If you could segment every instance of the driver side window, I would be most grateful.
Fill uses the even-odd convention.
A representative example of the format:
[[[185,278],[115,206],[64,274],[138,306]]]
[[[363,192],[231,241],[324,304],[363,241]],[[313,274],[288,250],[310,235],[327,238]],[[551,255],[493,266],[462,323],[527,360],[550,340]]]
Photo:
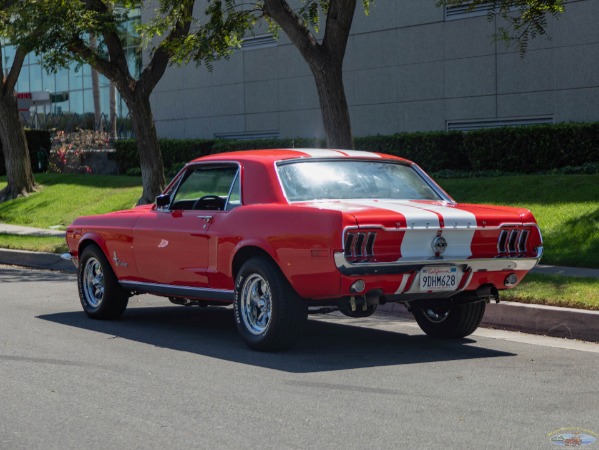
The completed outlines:
[[[176,192],[171,204],[171,210],[224,210],[233,183],[239,168],[235,165],[223,166],[205,165],[199,166],[191,167],[184,177]]]

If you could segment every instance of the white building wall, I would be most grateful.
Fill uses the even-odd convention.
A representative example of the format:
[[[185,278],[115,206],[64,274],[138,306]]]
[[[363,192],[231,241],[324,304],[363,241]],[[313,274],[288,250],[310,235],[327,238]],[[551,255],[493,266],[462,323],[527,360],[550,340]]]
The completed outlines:
[[[517,50],[495,42],[492,37],[499,25],[483,16],[446,21],[444,9],[435,7],[435,1],[393,0],[377,0],[367,18],[358,7],[344,63],[344,81],[355,136],[361,136],[411,131],[445,130],[451,124],[466,122],[524,120],[528,121],[581,122],[599,121],[599,30],[593,18],[599,17],[599,2],[591,0],[573,2],[566,4],[566,13],[550,23],[551,41],[542,37],[531,41],[525,57],[521,58]],[[161,137],[182,138],[208,138],[234,136],[320,137],[324,135],[314,80],[307,65],[285,35],[281,34],[280,40],[270,47],[237,51],[229,60],[215,63],[213,71],[191,65],[182,68],[170,67],[153,94],[152,101],[157,128]]]

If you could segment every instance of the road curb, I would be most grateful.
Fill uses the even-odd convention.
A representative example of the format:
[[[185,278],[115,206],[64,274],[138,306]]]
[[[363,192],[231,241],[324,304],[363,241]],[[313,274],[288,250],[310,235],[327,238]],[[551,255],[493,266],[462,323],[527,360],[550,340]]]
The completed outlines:
[[[509,302],[502,302],[498,304],[492,303],[488,305],[481,326],[527,333],[599,342],[599,311],[595,311]],[[60,255],[52,253],[45,253],[16,250],[0,249],[0,264],[12,265],[73,273],[77,272],[75,266],[69,261],[62,259]],[[414,319],[403,305],[395,303],[390,303],[379,306],[378,311],[385,314],[395,315],[403,318]]]
[[[60,255],[53,253],[35,252],[19,250],[0,249],[0,264],[10,265],[14,265],[33,268],[66,272],[75,273],[76,269],[72,262],[62,259]]]
[[[595,342],[599,342],[599,311],[593,311],[569,308],[526,304],[512,302],[488,303],[481,327],[500,329],[542,335]],[[386,304],[379,307],[377,311],[413,320],[413,317],[402,304]]]

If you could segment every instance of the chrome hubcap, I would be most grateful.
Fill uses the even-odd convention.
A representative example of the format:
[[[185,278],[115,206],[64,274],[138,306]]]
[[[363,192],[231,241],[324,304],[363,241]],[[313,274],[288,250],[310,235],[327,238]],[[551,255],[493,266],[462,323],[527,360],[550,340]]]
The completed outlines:
[[[257,274],[251,274],[245,281],[242,288],[240,301],[241,313],[242,318],[247,329],[253,334],[257,335],[261,334],[267,329],[269,322],[272,310],[271,291],[268,282],[261,276]]]
[[[444,321],[448,316],[449,314],[449,309],[445,312],[438,312],[430,308],[428,308],[423,310],[425,317],[431,322],[436,323],[440,323]]]
[[[92,257],[86,263],[84,270],[82,282],[83,282],[83,290],[87,301],[92,308],[97,308],[101,303],[103,299],[105,286],[104,281],[104,276],[101,264],[96,258]]]

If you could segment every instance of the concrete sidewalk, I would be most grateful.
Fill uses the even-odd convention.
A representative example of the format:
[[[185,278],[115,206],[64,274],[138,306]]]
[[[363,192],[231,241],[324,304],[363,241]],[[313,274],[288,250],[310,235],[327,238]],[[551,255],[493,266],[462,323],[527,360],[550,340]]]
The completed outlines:
[[[65,237],[65,231],[56,229],[45,229],[30,227],[14,225],[4,223],[0,223],[0,234],[8,234],[24,236],[30,236],[53,237]]]
[[[524,304],[509,302],[502,302],[498,304],[489,304],[481,326],[537,334],[599,342],[599,311],[590,311],[577,309]],[[63,259],[57,254],[4,249],[0,249],[0,264],[20,266],[48,270],[54,270],[74,273],[76,269],[72,263]],[[595,278],[599,279],[599,269],[592,269],[539,265],[530,272],[540,274]],[[46,236],[65,237],[64,231],[16,226],[0,223],[0,234],[11,234],[35,236]],[[378,308],[381,313],[396,315],[403,317],[413,318],[402,304],[387,304]]]

